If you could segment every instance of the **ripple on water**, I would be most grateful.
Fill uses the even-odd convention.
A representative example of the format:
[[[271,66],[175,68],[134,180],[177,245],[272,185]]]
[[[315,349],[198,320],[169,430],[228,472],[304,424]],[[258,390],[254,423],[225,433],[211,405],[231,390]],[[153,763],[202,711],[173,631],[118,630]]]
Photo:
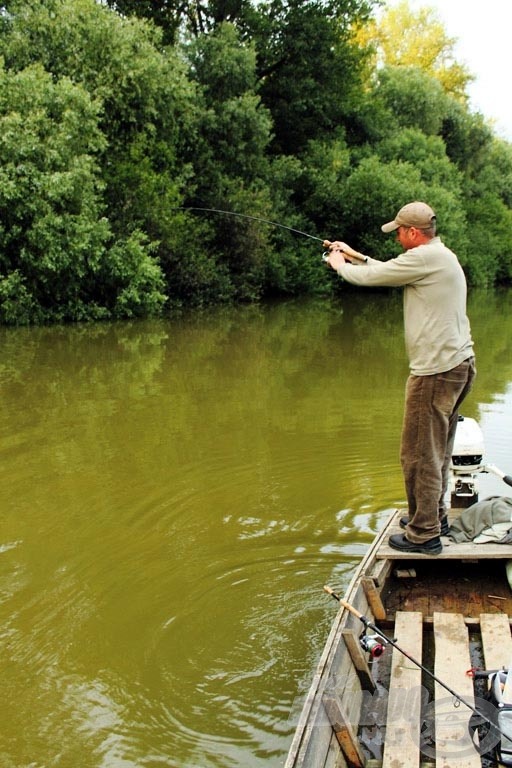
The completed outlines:
[[[293,729],[289,719],[297,694],[296,682],[289,674],[290,660],[296,655],[301,667],[314,642],[315,634],[323,635],[333,618],[332,609],[322,589],[324,583],[335,575],[337,584],[348,579],[354,565],[352,559],[318,552],[277,553],[267,546],[259,546],[259,557],[253,550],[250,560],[237,560],[235,553],[228,567],[225,561],[208,563],[202,576],[189,585],[186,602],[178,613],[167,618],[155,632],[151,642],[151,662],[158,667],[163,691],[174,720],[174,730],[181,745],[199,765],[236,765],[244,749],[250,749],[256,766],[283,752]],[[190,708],[201,727],[197,731],[190,727]]]
[[[342,593],[375,532],[396,501],[402,506],[404,494],[397,456],[403,399],[403,340],[400,302],[379,294],[344,294],[340,303],[302,302],[197,315],[190,320],[104,325],[83,329],[31,329],[4,334],[3,380],[0,440],[3,498],[0,561],[0,650],[2,654],[2,759],[7,766],[38,765],[54,768],[127,768],[164,765],[179,768],[275,768],[282,765],[301,704],[338,607],[322,590],[326,582]],[[509,472],[510,391],[482,409],[490,460]],[[499,365],[485,390],[491,400],[507,375]],[[504,319],[495,316],[497,332]],[[504,346],[502,360],[511,358]]]

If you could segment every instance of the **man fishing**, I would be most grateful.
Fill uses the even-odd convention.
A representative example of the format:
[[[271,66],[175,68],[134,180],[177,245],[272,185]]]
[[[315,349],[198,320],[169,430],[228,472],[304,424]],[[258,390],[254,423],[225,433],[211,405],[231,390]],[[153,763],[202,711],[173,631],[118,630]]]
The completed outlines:
[[[390,535],[389,543],[393,548],[405,552],[439,555],[442,551],[441,535],[446,535],[449,529],[445,505],[451,459],[460,405],[470,390],[476,372],[470,326],[466,313],[467,286],[464,273],[455,254],[444,245],[437,233],[436,216],[431,207],[422,202],[411,202],[400,209],[395,218],[381,227],[384,233],[395,232],[404,252],[397,257],[384,262],[360,254],[345,243],[324,241],[329,252],[325,260],[343,279],[355,285],[404,287],[404,329],[410,372],[406,385],[400,456],[408,505],[408,516],[400,519],[405,534]]]

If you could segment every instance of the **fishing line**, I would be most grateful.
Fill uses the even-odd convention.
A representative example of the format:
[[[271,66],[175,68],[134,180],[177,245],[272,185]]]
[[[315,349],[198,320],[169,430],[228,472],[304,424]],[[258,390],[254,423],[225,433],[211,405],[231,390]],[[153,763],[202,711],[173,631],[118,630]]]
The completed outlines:
[[[310,234],[292,227],[273,221],[264,218],[236,212],[213,208],[187,206],[185,207],[179,207],[174,210],[181,210],[200,211],[220,214],[237,217],[248,219],[265,223],[273,226],[278,227],[323,243],[324,239]]]

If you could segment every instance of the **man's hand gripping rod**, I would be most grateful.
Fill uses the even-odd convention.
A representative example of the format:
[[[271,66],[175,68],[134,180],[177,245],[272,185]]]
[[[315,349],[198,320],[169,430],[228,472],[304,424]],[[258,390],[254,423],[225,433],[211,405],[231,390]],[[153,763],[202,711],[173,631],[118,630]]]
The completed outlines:
[[[344,250],[340,247],[334,248],[331,252],[330,247],[336,244],[324,239],[323,243],[323,247],[327,249],[322,256],[322,261],[328,261],[330,253],[340,252],[350,263],[352,259],[366,263],[368,259],[368,257],[350,248],[350,252]]]

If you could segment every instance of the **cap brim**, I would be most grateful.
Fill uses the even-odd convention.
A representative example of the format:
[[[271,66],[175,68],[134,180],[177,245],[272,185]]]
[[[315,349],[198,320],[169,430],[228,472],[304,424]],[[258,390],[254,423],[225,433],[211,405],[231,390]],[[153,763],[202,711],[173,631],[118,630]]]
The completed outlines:
[[[381,226],[381,230],[386,233],[389,233],[395,231],[400,225],[394,220]]]

